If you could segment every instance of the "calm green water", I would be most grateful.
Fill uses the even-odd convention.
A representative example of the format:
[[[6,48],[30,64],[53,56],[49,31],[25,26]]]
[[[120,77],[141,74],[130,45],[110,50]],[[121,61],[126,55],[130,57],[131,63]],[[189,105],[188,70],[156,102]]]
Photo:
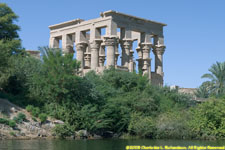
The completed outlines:
[[[150,140],[146,139],[132,140],[117,140],[109,139],[107,140],[4,140],[0,141],[0,150],[125,150],[125,146],[129,145],[160,146],[188,146],[192,145],[199,146],[225,146],[225,141],[211,141],[179,140]]]

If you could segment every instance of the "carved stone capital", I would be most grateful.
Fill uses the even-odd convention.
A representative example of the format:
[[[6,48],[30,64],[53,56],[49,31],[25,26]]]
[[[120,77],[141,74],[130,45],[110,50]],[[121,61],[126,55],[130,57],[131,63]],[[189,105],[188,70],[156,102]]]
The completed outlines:
[[[129,39],[125,39],[121,41],[121,47],[126,49],[130,49],[132,45],[133,40]]]
[[[115,46],[118,42],[119,41],[117,37],[104,37],[104,40],[105,46]]]
[[[130,57],[133,57],[134,51],[132,49],[130,52]]]
[[[99,66],[102,67],[104,66],[105,58],[107,56],[99,56]]]
[[[152,48],[152,44],[150,43],[141,43],[141,48],[144,50],[150,50]]]
[[[92,49],[99,49],[102,41],[101,39],[99,40],[95,40],[90,43],[91,50]]]
[[[152,45],[151,43],[142,43],[141,46],[142,52],[145,53],[149,53],[151,49]]]
[[[140,47],[137,47],[136,50],[138,54],[138,57],[141,58],[143,57],[142,50]]]
[[[156,55],[163,55],[165,51],[165,46],[164,45],[160,45],[160,46],[157,45],[153,47],[153,53]]]
[[[69,53],[74,53],[73,45],[69,44],[68,45],[67,43],[66,48]]]
[[[76,50],[79,51],[85,51],[86,47],[87,47],[87,43],[85,42],[79,42],[81,43],[76,43]]]
[[[85,60],[90,60],[91,58],[91,54],[89,53],[85,53],[84,61]]]
[[[103,47],[105,47],[105,43],[106,42],[102,41],[100,46]]]

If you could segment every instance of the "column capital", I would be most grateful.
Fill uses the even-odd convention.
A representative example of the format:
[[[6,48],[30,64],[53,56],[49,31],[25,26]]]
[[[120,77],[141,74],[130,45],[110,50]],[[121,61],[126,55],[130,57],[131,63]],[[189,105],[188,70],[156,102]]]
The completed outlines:
[[[89,53],[85,53],[84,61],[85,60],[90,60],[91,58],[91,54]]]
[[[67,52],[70,53],[74,53],[73,46],[74,45],[68,44],[67,43],[66,48]]]
[[[104,39],[105,46],[115,46],[119,41],[117,36],[105,36]]]
[[[99,63],[102,65],[100,66],[104,66],[105,58],[106,56],[101,55],[100,57],[99,55]]]
[[[99,49],[102,41],[101,39],[96,39],[94,40],[90,43],[91,50],[92,49]]]
[[[141,47],[137,47],[136,50],[138,54],[138,57],[141,58],[143,57],[142,51]]]
[[[130,48],[132,45],[133,40],[131,39],[125,39],[121,40],[121,45],[124,49],[125,48],[131,49]]]
[[[85,49],[88,44],[85,42],[78,42],[80,43],[76,43],[76,50],[79,51],[79,50],[83,51],[84,49],[84,47]]]
[[[165,51],[165,48],[167,48],[163,45],[155,45],[153,48],[153,53],[156,55],[163,55]]]
[[[102,41],[100,46],[105,47],[106,46],[104,41]]]
[[[130,56],[133,57],[134,51],[132,50],[130,50]]]
[[[141,48],[144,49],[151,49],[152,47],[152,43],[140,43]]]
[[[141,43],[141,48],[144,54],[145,53],[149,53],[152,47],[152,44],[150,43]]]
[[[145,58],[147,59],[142,59],[143,63],[144,64],[142,69],[147,69],[150,64],[151,60],[151,58]]]

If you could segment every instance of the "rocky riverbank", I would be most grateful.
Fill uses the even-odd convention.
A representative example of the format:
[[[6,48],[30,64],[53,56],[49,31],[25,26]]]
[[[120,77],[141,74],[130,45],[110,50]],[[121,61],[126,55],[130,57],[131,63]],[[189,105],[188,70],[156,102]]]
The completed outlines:
[[[15,105],[4,99],[0,99],[0,117],[2,120],[6,120],[13,121],[15,117],[19,114],[24,114],[25,116],[25,120],[19,123],[17,123],[13,126],[8,125],[3,123],[0,123],[0,139],[24,139],[43,138],[54,138],[53,129],[56,125],[57,124],[63,124],[63,122],[62,121],[53,119],[48,117],[46,121],[42,124],[38,118],[34,118],[31,114],[24,109]]]
[[[0,99],[0,119],[3,120],[12,121],[16,120],[13,118],[18,117],[18,114],[23,114],[25,115],[25,119],[19,123],[17,122],[14,126],[10,126],[9,124],[4,123],[0,121],[0,140],[3,139],[29,139],[48,138],[57,138],[57,137],[53,131],[54,127],[58,124],[59,126],[59,124],[63,125],[65,123],[62,121],[58,120],[48,117],[46,121],[42,123],[41,122],[38,118],[34,118],[29,112],[22,108],[17,106],[5,99]],[[112,133],[114,132],[107,131],[103,133],[95,134],[91,134],[86,130],[81,130],[77,131],[74,131],[74,134],[70,136],[64,138],[71,139],[91,139],[112,138],[117,138],[120,136],[119,135]]]

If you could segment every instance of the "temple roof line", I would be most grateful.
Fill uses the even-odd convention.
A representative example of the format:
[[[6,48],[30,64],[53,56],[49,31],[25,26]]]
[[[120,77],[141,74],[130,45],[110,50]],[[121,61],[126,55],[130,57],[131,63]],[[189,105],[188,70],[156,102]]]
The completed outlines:
[[[130,15],[118,12],[113,10],[108,10],[110,11],[107,11],[100,13],[100,16],[104,18],[104,17],[113,16],[121,16],[137,20],[146,22],[151,23],[158,24],[163,26],[167,26],[167,24],[162,23],[150,20],[145,19],[143,18]],[[73,20],[68,21],[53,25],[50,25],[49,27],[51,30],[54,29],[63,27],[68,26],[79,24],[82,22],[87,21],[89,20],[85,20],[78,18]]]
[[[112,10],[108,10],[110,11],[107,11],[100,13],[100,16],[105,17],[113,15],[111,14],[118,15],[131,18],[144,21],[147,22],[159,24],[165,26],[167,26],[167,24],[162,23],[150,20],[148,20],[143,18],[130,15],[116,11]]]
[[[65,26],[74,25],[78,24],[84,21],[85,21],[85,20],[78,18],[76,19],[64,22],[58,24],[50,25],[49,28],[52,29],[61,27]]]

